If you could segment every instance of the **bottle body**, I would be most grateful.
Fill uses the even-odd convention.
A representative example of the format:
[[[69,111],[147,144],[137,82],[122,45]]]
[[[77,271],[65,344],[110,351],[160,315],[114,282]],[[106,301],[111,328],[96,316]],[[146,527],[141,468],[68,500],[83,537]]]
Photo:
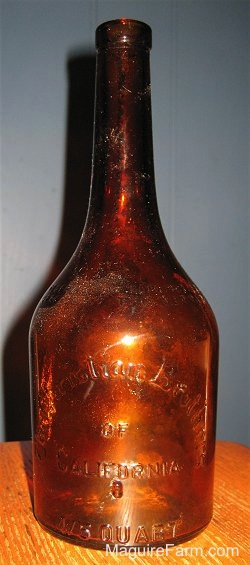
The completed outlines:
[[[204,298],[179,265],[170,250],[161,230],[153,201],[151,208],[156,215],[152,218],[145,203],[149,198],[144,196],[136,209],[136,198],[144,193],[136,176],[132,177],[123,143],[119,156],[119,188],[112,189],[112,167],[106,170],[109,181],[105,186],[105,197],[98,206],[92,205],[83,237],[71,261],[43,298],[34,315],[30,332],[30,353],[33,406],[34,486],[34,511],[39,522],[50,531],[73,542],[96,548],[119,546],[161,546],[166,543],[177,543],[191,537],[204,528],[211,518],[212,510],[217,378],[218,335],[213,313]],[[119,190],[113,203],[109,205],[110,191]]]
[[[211,518],[213,478],[217,348],[210,311],[196,289],[176,270],[170,274],[162,267],[162,283],[155,277],[138,279],[138,269],[132,277],[131,261],[126,265],[124,258],[117,271],[107,270],[103,278],[98,272],[91,280],[84,275],[73,280],[55,305],[40,307],[33,322],[32,343],[36,393],[34,442],[35,512],[39,520],[48,528],[78,542],[102,548],[108,543],[136,545],[153,544],[185,539],[205,526]]]

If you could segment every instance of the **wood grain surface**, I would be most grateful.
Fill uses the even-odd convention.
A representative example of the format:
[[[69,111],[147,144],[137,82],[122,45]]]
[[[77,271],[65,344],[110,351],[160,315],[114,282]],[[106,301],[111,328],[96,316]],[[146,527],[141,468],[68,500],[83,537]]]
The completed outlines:
[[[85,565],[114,564],[125,565],[133,563],[137,565],[153,564],[161,565],[166,563],[183,565],[198,564],[250,564],[249,542],[250,538],[250,498],[249,493],[250,449],[242,445],[219,441],[216,448],[215,495],[214,496],[214,516],[207,529],[194,539],[170,549],[167,556],[165,549],[163,554],[154,552],[150,555],[143,555],[142,551],[136,554],[131,551],[130,555],[108,554],[104,551],[91,550],[62,541],[44,531],[34,518],[32,508],[32,471],[31,442],[0,443],[0,478],[1,498],[0,521],[0,565],[36,564]]]

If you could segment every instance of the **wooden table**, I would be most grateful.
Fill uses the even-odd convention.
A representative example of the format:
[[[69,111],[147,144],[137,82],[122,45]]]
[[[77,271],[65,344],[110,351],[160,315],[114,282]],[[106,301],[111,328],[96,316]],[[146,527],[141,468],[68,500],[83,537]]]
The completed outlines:
[[[0,565],[31,565],[35,564],[72,565],[84,564],[93,565],[131,564],[133,562],[139,565],[161,565],[166,563],[183,565],[198,564],[250,564],[249,535],[250,512],[249,497],[249,477],[250,449],[242,445],[219,441],[217,444],[216,455],[215,491],[214,517],[207,529],[193,540],[171,548],[168,556],[153,555],[145,557],[140,555],[120,556],[116,554],[105,555],[105,551],[89,550],[60,540],[44,531],[36,521],[33,515],[31,502],[32,478],[31,442],[0,443],[0,458],[1,468],[0,481],[1,495],[0,526]]]

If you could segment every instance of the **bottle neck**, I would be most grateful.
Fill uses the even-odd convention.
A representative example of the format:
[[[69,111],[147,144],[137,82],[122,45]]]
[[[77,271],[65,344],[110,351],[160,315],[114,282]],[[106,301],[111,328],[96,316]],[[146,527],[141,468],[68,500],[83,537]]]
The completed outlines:
[[[151,114],[149,51],[145,46],[116,44],[99,50],[97,56],[95,123],[91,197],[91,203],[89,213],[89,220],[96,218],[97,213],[106,223],[111,222],[115,229],[141,231],[147,229],[147,225],[154,215],[154,224],[158,214],[154,176]]]

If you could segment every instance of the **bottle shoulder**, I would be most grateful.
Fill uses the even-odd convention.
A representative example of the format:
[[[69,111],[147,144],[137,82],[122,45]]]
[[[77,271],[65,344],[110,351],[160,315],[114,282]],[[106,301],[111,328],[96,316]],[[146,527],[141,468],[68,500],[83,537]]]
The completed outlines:
[[[168,248],[159,250],[148,248],[147,253],[143,252],[136,256],[130,253],[118,253],[114,254],[110,251],[109,256],[100,253],[89,261],[90,256],[83,259],[79,249],[70,262],[45,294],[37,308],[33,320],[33,326],[39,327],[44,324],[58,331],[68,324],[72,327],[81,324],[85,327],[100,324],[110,329],[124,328],[128,323],[135,332],[142,326],[154,324],[163,333],[168,331],[174,334],[193,335],[204,332],[217,333],[216,322],[212,311],[206,299],[179,264],[172,253]]]

